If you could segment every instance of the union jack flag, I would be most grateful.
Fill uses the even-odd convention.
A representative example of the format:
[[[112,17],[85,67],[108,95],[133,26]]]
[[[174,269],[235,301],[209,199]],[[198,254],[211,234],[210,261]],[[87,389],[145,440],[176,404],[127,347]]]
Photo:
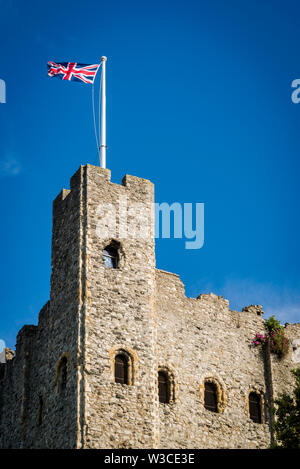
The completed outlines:
[[[90,65],[80,63],[66,62],[57,63],[49,61],[47,65],[48,67],[48,75],[51,77],[56,77],[60,78],[64,80],[73,81],[81,81],[85,83],[93,83],[100,64]]]

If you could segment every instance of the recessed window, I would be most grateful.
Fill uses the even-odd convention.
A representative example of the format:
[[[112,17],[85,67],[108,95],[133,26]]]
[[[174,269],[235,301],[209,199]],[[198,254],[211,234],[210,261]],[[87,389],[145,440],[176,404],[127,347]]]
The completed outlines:
[[[129,384],[128,378],[129,372],[128,374],[129,368],[129,364],[127,356],[124,355],[126,354],[117,354],[115,358],[115,381],[116,383],[125,384]]]
[[[67,359],[64,355],[64,357],[62,357],[59,363],[57,373],[57,384],[59,393],[63,393],[65,391],[67,383]]]
[[[214,412],[218,412],[218,397],[217,386],[215,383],[211,382],[205,382],[204,397],[204,405],[206,409],[211,411]]]
[[[159,402],[164,403],[169,403],[170,401],[170,386],[169,379],[167,373],[163,371],[159,371],[158,374],[158,386]]]
[[[103,250],[103,254],[102,255],[104,264],[106,268],[117,268],[118,266],[119,259],[118,250],[117,248],[111,245],[109,245]]]
[[[249,395],[249,413],[251,420],[255,422],[256,423],[262,423],[261,414],[261,396],[257,393],[252,391]]]

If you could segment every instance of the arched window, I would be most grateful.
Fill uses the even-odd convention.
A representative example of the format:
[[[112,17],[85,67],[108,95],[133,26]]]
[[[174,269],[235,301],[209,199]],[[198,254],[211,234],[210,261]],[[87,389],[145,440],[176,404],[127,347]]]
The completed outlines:
[[[104,264],[105,268],[117,268],[118,266],[119,259],[118,248],[111,244],[105,248],[102,255]]]
[[[163,371],[159,371],[158,374],[158,386],[159,402],[164,403],[169,403],[170,401],[170,386],[169,379],[167,373]]]
[[[215,383],[211,382],[205,382],[204,395],[204,405],[206,409],[211,411],[214,412],[218,412],[218,399],[217,386]]]
[[[63,356],[60,361],[58,366],[57,373],[57,384],[59,393],[63,393],[66,388],[67,382],[67,366],[68,362],[66,357],[64,356]]]
[[[249,413],[251,420],[257,423],[261,423],[261,398],[259,394],[255,392],[251,392],[249,395]]]
[[[125,384],[129,384],[128,377],[128,370],[129,366],[128,357],[124,354],[117,354],[115,358],[115,381],[116,383]]]

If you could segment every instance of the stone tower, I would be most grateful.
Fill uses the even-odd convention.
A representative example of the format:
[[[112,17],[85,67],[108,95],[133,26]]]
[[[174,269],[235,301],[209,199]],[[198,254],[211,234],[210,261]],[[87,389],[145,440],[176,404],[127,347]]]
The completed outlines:
[[[271,441],[269,402],[280,392],[292,388],[291,368],[299,365],[299,353],[291,346],[300,342],[300,324],[288,325],[285,332],[290,341],[289,354],[283,359],[265,355],[251,345],[254,334],[265,329],[261,306],[246,307],[240,312],[230,310],[228,301],[213,294],[190,298],[185,297],[184,286],[178,275],[155,269],[153,217],[154,187],[150,181],[132,176],[125,176],[122,185],[111,183],[109,170],[88,165],[80,167],[70,182],[70,190],[63,190],[53,203],[52,266],[50,299],[40,312],[38,326],[24,326],[18,334],[15,356],[6,349],[6,364],[0,364],[0,448],[265,448]],[[259,398],[260,422],[252,421],[248,398],[252,392]],[[215,389],[216,405],[212,412],[205,400],[208,387]],[[126,375],[118,377],[118,360],[124,360]]]

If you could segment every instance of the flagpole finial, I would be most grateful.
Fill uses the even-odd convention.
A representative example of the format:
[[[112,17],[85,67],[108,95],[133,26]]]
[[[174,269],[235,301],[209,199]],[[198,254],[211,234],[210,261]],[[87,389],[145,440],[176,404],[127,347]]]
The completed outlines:
[[[106,56],[102,56],[101,59],[101,61],[105,61],[106,62],[107,61],[107,57]]]

